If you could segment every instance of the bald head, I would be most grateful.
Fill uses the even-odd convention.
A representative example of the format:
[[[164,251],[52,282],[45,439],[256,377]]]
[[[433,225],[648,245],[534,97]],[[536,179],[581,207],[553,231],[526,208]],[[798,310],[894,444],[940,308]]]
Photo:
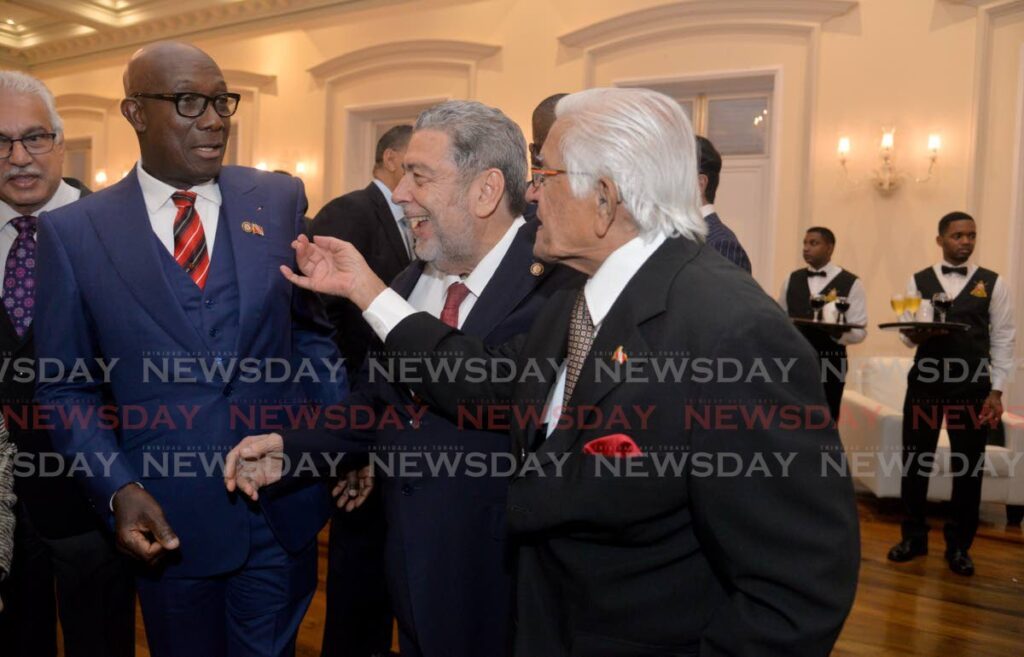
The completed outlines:
[[[125,97],[121,105],[121,112],[131,124],[138,137],[143,168],[154,177],[180,189],[185,189],[215,178],[220,171],[230,127],[230,117],[218,114],[216,107],[229,105],[208,101],[228,92],[222,72],[211,57],[195,46],[178,42],[158,42],[144,47],[134,53],[125,70],[123,78]],[[192,107],[203,112],[198,116],[182,116],[193,113]],[[184,96],[181,104],[175,99]]]
[[[152,92],[152,88],[166,83],[168,75],[173,73],[175,69],[190,62],[209,65],[220,73],[219,68],[211,57],[196,46],[180,42],[163,41],[150,44],[136,51],[128,62],[123,75],[123,84],[126,97],[142,92]]]
[[[529,145],[533,167],[539,164],[537,159],[549,132],[555,120],[555,109],[559,100],[566,96],[566,93],[558,93],[545,98],[535,109],[532,115],[532,134],[533,142]]]

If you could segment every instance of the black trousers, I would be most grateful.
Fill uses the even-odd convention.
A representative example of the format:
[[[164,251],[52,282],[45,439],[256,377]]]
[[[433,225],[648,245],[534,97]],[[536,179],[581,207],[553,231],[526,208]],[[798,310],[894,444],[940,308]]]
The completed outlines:
[[[14,552],[10,576],[0,587],[5,608],[0,615],[0,652],[6,657],[55,657],[57,653],[56,620],[59,613],[65,657],[134,657],[135,591],[130,567],[113,545],[110,537],[99,529],[71,537],[55,539],[39,536],[22,504],[18,504]]]
[[[901,484],[901,495],[906,514],[903,530],[903,538],[925,538],[929,529],[926,520],[926,501],[930,470],[938,470],[938,463],[932,464],[943,418],[945,418],[950,441],[951,465],[954,473],[949,519],[943,530],[947,546],[966,550],[971,546],[978,524],[983,471],[981,464],[984,457],[988,428],[977,421],[990,388],[986,385],[950,386],[920,384],[910,380],[904,405],[903,424],[903,460],[904,474]]]
[[[375,491],[361,507],[352,512],[337,511],[332,518],[329,536],[325,623],[321,657],[367,657],[389,654],[392,638],[393,618],[384,567],[385,533],[386,525],[380,491]]]

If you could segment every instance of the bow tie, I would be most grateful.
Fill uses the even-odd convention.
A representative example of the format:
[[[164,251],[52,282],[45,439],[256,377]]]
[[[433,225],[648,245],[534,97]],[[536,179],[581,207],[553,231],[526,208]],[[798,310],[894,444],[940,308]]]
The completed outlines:
[[[957,274],[966,277],[968,269],[966,266],[952,267],[942,265],[941,270],[943,275],[953,274]]]
[[[808,276],[813,277],[818,276],[822,277],[826,277],[827,274],[825,270],[819,271],[812,271],[808,270]]]

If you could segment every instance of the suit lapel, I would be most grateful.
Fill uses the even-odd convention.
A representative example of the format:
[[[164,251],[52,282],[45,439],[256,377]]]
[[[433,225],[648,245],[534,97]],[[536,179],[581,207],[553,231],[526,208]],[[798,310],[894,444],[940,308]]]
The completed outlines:
[[[245,353],[257,331],[272,276],[280,276],[279,272],[271,270],[267,252],[267,238],[243,231],[242,224],[246,222],[260,223],[260,213],[264,203],[263,195],[258,189],[252,177],[243,175],[244,170],[233,167],[224,167],[218,179],[222,200],[219,221],[226,222],[235,264],[235,269],[239,298],[239,329],[236,353]]]
[[[424,261],[416,260],[396,276],[390,286],[393,289],[404,298],[408,299],[424,271],[426,264]]]
[[[137,301],[170,335],[189,351],[202,351],[203,341],[195,327],[189,320],[166,280],[160,265],[158,248],[162,248],[155,238],[134,168],[124,179],[110,188],[103,214],[96,214],[95,209],[89,212],[89,219],[112,265]]]
[[[683,239],[668,239],[636,273],[616,300],[603,322],[581,371],[573,396],[571,406],[597,406],[625,380],[625,375],[615,376],[604,370],[602,375],[598,377],[596,361],[609,362],[619,346],[625,354],[649,354],[651,349],[641,331],[643,324],[663,313],[667,306],[669,288],[679,270],[687,265],[697,254],[700,248],[695,242]],[[569,428],[555,431],[545,442],[540,451],[559,453],[569,451],[579,437],[579,422],[574,421]]]
[[[371,181],[366,190],[374,205],[376,219],[382,226],[388,242],[396,257],[403,267],[408,265],[410,261],[405,241],[400,231],[389,204],[381,191],[375,183]]]
[[[535,275],[531,267],[537,262],[533,256],[533,238],[537,226],[526,224],[519,229],[508,250],[480,297],[473,306],[462,328],[463,332],[484,338],[492,332],[521,302],[537,285],[542,279],[543,269]]]

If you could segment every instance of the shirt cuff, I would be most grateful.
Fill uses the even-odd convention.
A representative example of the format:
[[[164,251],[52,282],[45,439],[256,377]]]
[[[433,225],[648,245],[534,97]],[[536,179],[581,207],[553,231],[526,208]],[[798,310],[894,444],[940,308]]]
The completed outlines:
[[[386,341],[388,335],[401,321],[417,312],[404,298],[392,289],[388,288],[379,294],[371,303],[363,313],[363,317],[381,341]]]

